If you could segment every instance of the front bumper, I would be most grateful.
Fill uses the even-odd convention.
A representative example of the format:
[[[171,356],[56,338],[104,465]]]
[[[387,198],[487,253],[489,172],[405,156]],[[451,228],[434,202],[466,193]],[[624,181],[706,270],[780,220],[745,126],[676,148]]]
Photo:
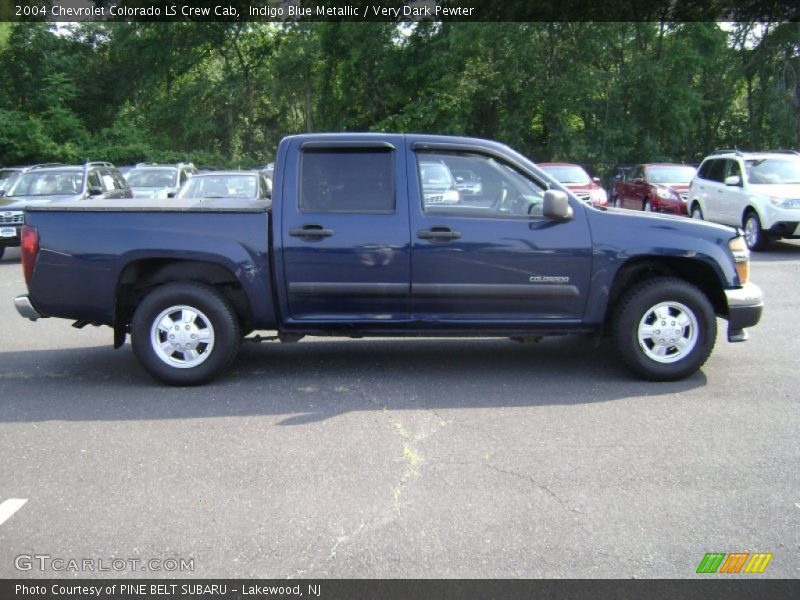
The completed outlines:
[[[26,294],[15,297],[14,302],[15,307],[21,316],[35,322],[40,318],[44,318],[44,315],[40,314],[32,305],[27,295]]]
[[[773,237],[795,239],[800,238],[800,222],[796,221],[779,221],[772,225],[767,231],[768,234]]]
[[[755,326],[760,320],[763,308],[763,294],[760,288],[754,284],[748,283],[740,288],[729,290],[724,290],[728,306],[728,342],[735,342],[745,341],[748,337],[745,328]]]
[[[21,225],[14,224],[8,225],[0,224],[0,247],[20,247]]]

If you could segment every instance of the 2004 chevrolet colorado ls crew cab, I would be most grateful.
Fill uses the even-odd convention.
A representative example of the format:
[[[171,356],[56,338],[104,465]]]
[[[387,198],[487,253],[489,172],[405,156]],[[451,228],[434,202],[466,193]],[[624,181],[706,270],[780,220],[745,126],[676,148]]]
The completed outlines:
[[[305,335],[370,336],[504,336],[525,338],[572,333],[610,333],[624,363],[642,378],[670,381],[690,375],[704,364],[716,340],[716,315],[728,320],[728,341],[746,340],[745,329],[759,322],[763,304],[761,291],[749,281],[749,253],[739,232],[726,226],[620,210],[601,211],[585,204],[523,156],[500,144],[479,139],[424,135],[364,134],[307,134],[284,138],[277,151],[272,198],[268,201],[206,200],[89,200],[32,207],[26,212],[21,258],[29,293],[14,299],[19,313],[31,319],[48,316],[113,327],[115,348],[131,334],[134,353],[148,374],[171,385],[196,385],[212,380],[234,361],[243,336],[254,330],[276,330],[283,340]],[[480,184],[478,193],[461,195],[453,182],[445,191],[435,178],[438,172],[471,172]]]

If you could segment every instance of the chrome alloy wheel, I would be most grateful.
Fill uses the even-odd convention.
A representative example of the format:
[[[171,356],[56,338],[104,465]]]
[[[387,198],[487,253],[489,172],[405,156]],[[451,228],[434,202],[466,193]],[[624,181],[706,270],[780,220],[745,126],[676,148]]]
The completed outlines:
[[[190,368],[198,366],[208,359],[214,346],[214,329],[208,317],[202,312],[195,308],[184,305],[178,305],[167,308],[163,311],[153,320],[150,335],[152,347],[157,357],[167,365],[178,368]]]
[[[751,214],[745,219],[744,230],[744,236],[748,248],[753,248],[757,246],[759,241],[759,224],[755,215]]]
[[[637,330],[637,336],[640,347],[647,357],[659,363],[674,363],[684,358],[694,349],[698,340],[699,328],[697,319],[694,313],[685,305],[677,302],[661,302],[648,309],[640,321]]]

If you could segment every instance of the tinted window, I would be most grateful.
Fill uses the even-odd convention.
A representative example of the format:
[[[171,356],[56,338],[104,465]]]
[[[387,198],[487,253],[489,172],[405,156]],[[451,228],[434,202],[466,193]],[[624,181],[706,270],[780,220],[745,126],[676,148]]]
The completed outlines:
[[[428,213],[480,217],[530,217],[542,216],[542,205],[545,188],[513,167],[490,156],[471,153],[421,153],[417,153],[417,166],[419,175],[423,208]],[[475,184],[461,188],[451,174],[466,171],[472,172]]]
[[[638,178],[642,178],[642,167],[637,166],[628,170],[625,176],[625,182],[631,182]]]
[[[701,165],[698,171],[698,177],[704,179],[708,179],[708,175],[712,161],[708,160]]]
[[[100,177],[97,171],[91,171],[88,175],[87,181],[88,183],[88,187],[102,188]]]
[[[591,179],[584,169],[579,166],[549,166],[541,168],[562,184],[575,184],[588,185],[591,183]]]
[[[128,186],[126,181],[119,171],[112,171],[112,175],[114,179],[115,187],[117,189],[126,189]]]
[[[647,169],[647,181],[654,183],[688,184],[696,173],[694,167],[668,166],[652,166]]]
[[[732,176],[739,176],[741,179],[741,170],[738,161],[734,160],[727,160],[727,169],[725,174],[725,178]]]
[[[708,175],[706,178],[712,181],[721,182],[724,180],[725,165],[726,161],[725,159],[716,159],[711,161],[711,164],[708,171]]]
[[[390,149],[362,149],[308,150],[303,152],[301,167],[299,208],[303,212],[334,212],[379,213],[391,212],[395,210],[395,201],[393,169],[393,154]]]

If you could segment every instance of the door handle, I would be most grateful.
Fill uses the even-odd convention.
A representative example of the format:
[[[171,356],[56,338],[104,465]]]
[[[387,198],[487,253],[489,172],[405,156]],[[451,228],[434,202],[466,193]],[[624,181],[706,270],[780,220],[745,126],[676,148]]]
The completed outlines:
[[[422,230],[418,231],[417,236],[420,239],[426,239],[434,242],[441,241],[446,241],[460,238],[460,232],[454,231],[447,227],[433,227],[429,230]]]
[[[298,228],[291,228],[288,235],[303,238],[310,237],[316,237],[320,238],[325,237],[329,237],[333,235],[333,230],[325,228],[321,225],[313,224],[308,224]]]

